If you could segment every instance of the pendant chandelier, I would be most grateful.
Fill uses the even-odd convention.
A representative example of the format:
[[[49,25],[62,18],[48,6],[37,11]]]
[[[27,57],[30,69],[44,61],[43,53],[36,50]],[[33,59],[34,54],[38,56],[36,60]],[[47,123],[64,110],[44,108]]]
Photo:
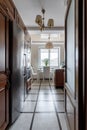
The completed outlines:
[[[49,36],[48,40],[49,39],[47,43],[45,44],[45,48],[48,49],[52,49],[53,48],[53,44],[50,40],[50,34]]]
[[[44,18],[45,13],[45,9],[42,9],[41,11],[42,13],[42,17],[41,15],[37,15],[35,21],[38,25],[39,26],[41,31],[43,31],[45,28],[45,23],[44,25],[45,16]],[[54,20],[52,19],[48,19],[47,27],[48,26],[50,28],[54,26]]]

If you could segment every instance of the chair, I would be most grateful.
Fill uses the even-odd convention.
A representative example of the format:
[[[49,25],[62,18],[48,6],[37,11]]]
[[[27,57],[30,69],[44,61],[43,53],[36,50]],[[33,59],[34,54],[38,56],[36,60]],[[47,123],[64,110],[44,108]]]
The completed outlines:
[[[45,79],[49,79],[50,82],[50,67],[48,66],[46,67],[44,67],[43,70],[43,81]]]
[[[41,81],[39,80],[42,79],[43,75],[43,70],[42,69],[38,69],[37,72],[37,81]]]
[[[50,71],[50,77],[52,78],[53,84],[54,82],[54,68],[51,68]]]
[[[34,71],[33,67],[31,65],[31,77],[32,81],[35,79],[37,79],[37,73],[35,72]]]

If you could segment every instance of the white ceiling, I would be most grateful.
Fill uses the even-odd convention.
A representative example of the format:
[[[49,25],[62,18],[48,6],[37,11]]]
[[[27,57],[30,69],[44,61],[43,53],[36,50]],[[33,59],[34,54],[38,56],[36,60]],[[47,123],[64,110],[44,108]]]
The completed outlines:
[[[54,23],[55,27],[58,26],[56,27],[60,27],[64,26],[64,21],[66,9],[65,0],[13,0],[19,12],[19,13],[21,16],[25,25],[29,27],[37,27],[37,23],[36,25],[35,20],[37,14],[41,14],[41,9],[44,8],[46,10],[45,15],[45,27],[47,23],[47,21],[49,18],[53,18],[54,19]]]

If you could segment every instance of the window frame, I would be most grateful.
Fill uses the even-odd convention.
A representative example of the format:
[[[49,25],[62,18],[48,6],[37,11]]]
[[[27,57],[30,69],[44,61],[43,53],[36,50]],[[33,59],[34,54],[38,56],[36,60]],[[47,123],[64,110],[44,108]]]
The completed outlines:
[[[43,49],[47,49],[43,47],[39,47],[38,50],[38,67],[44,67],[42,66],[41,65],[41,51],[39,50]],[[59,56],[58,61],[58,66],[51,66],[52,67],[59,67],[60,65],[60,47],[55,47],[52,49],[58,49],[58,58]],[[48,56],[50,60],[50,49],[48,49]],[[50,67],[50,62],[49,61],[49,65]]]

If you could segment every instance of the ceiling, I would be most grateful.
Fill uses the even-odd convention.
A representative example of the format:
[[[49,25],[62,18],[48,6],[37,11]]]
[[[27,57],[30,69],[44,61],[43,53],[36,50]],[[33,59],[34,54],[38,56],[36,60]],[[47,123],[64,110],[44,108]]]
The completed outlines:
[[[42,15],[41,10],[43,7],[46,10],[45,15],[45,27],[47,24],[47,22],[49,18],[53,18],[54,19],[54,23],[55,27],[64,27],[64,21],[66,9],[66,6],[65,1],[67,0],[13,0],[13,1],[17,8],[19,12],[19,13],[21,16],[24,23],[27,27],[38,27],[38,26],[35,22],[36,15],[38,14]]]
[[[41,34],[57,34],[58,36],[58,37],[50,40],[55,41],[62,41],[60,40],[64,41],[64,22],[65,16],[67,5],[67,0],[13,0],[14,3],[25,25],[29,31],[29,33],[31,36],[32,42],[39,41],[43,41],[43,42],[48,40],[48,37],[47,39],[43,39],[41,38]],[[44,23],[45,21],[45,26],[47,26],[47,22],[49,18],[53,18],[54,20],[54,27],[51,29],[47,28],[43,31],[41,32],[39,28],[38,30],[38,26],[35,22],[36,15],[42,15],[41,11],[42,9],[43,8],[44,8],[46,12],[45,13],[45,18]],[[59,36],[59,32],[61,34],[61,32],[62,30],[62,35],[61,35],[60,36],[62,36],[62,40],[58,38]]]

